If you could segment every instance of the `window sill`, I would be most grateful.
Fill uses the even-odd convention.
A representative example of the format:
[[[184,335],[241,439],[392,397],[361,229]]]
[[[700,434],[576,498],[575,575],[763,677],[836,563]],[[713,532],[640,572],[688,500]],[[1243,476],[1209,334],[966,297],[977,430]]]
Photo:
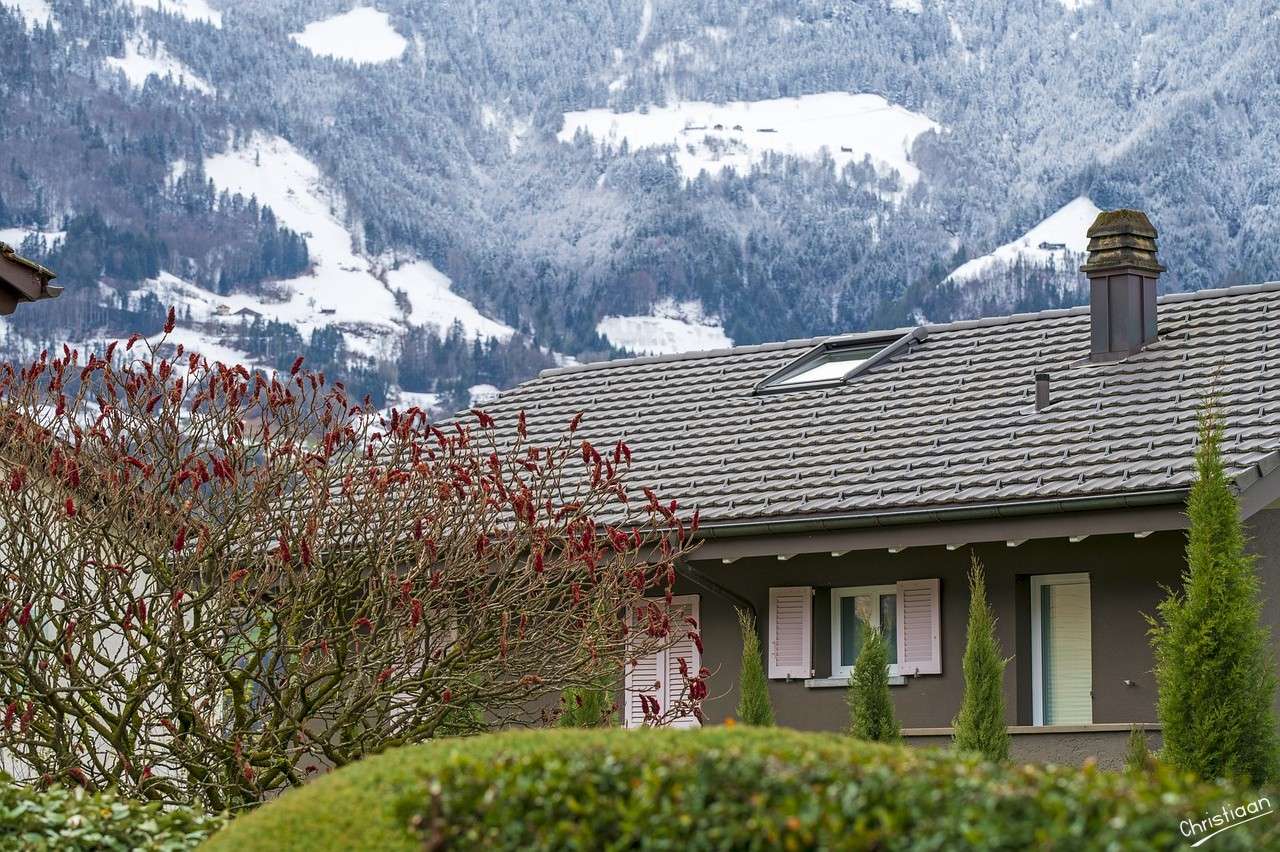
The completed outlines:
[[[812,678],[804,680],[804,686],[809,689],[834,688],[847,688],[849,684],[848,678],[832,678]],[[907,680],[902,676],[889,676],[888,680],[889,686],[904,686]]]

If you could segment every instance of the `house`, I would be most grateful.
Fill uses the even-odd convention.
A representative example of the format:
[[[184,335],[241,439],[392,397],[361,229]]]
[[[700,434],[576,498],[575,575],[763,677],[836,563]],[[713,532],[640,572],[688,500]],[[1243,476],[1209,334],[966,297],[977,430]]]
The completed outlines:
[[[1041,241],[1038,245],[1038,249],[1046,251],[1065,251],[1067,247],[1066,243],[1057,242]]]
[[[1119,763],[1131,724],[1156,730],[1156,690],[1146,617],[1185,570],[1185,500],[1192,480],[1197,407],[1215,387],[1229,423],[1224,450],[1259,561],[1268,619],[1280,637],[1280,301],[1280,282],[1157,297],[1156,232],[1141,212],[1102,213],[1089,231],[1090,303],[1087,307],[552,369],[503,395],[489,413],[512,419],[521,408],[546,440],[579,411],[587,412],[580,433],[601,447],[624,438],[635,454],[633,481],[702,514],[701,547],[680,571],[676,602],[701,622],[702,663],[713,672],[706,717],[716,723],[735,712],[741,646],[735,609],[756,612],[778,724],[841,731],[848,721],[844,686],[859,645],[858,616],[889,635],[894,705],[909,742],[944,744],[960,704],[968,593],[964,575],[972,554],[983,560],[1003,651],[1012,658],[1005,676],[1006,714],[1017,758]],[[627,675],[633,689],[647,688],[677,664],[672,651]],[[654,693],[663,702],[675,686],[663,682]],[[633,695],[627,721],[638,721]]]
[[[8,243],[0,242],[0,315],[12,315],[20,303],[57,298],[64,288],[49,284],[56,276],[52,271],[33,261],[18,255]]]
[[[244,307],[234,312],[233,316],[241,317],[247,319],[258,319],[262,317],[261,313],[253,309],[247,307]]]

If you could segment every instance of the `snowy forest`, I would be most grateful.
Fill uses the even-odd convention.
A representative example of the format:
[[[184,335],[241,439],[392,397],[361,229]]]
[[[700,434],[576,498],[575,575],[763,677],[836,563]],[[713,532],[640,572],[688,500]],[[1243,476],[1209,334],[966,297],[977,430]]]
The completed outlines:
[[[1085,299],[1070,257],[1047,263],[1032,252],[960,277],[952,272],[1027,233],[1077,198],[1102,208],[1141,206],[1159,229],[1168,292],[1280,277],[1280,10],[1273,0],[582,0],[532,4],[460,0],[0,0],[0,46],[8,60],[0,81],[0,238],[59,272],[61,299],[25,307],[0,327],[0,349],[10,355],[160,328],[167,305],[175,303],[195,346],[265,366],[285,366],[299,354],[382,403],[417,398],[447,410],[466,405],[479,388],[506,387],[552,365],[646,351],[608,318],[639,318],[715,331],[702,339],[740,344],[1075,304]],[[721,127],[680,118],[680,104],[701,103],[755,117],[773,103],[853,103],[833,95],[883,98],[885,108],[831,131],[829,147],[802,149],[805,128],[774,122]],[[640,132],[673,115],[684,143],[640,144]],[[627,115],[635,138],[590,132]],[[816,134],[830,115],[794,112]],[[873,118],[892,110],[912,131]],[[771,151],[772,134],[798,147]]]

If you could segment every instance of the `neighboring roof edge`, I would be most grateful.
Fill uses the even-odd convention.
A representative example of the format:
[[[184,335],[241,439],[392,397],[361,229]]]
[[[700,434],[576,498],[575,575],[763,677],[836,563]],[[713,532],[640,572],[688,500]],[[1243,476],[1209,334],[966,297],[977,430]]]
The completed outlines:
[[[38,275],[45,279],[46,284],[57,277],[56,273],[38,263],[20,255],[10,244],[0,241],[0,256],[32,270]]]
[[[872,340],[896,334],[902,335],[917,329],[927,333],[989,327],[1024,322],[1088,314],[1089,305],[939,323],[925,323],[920,325],[804,338],[707,350],[697,350],[662,355],[625,358],[551,368],[541,371],[537,378],[545,378],[611,368],[675,362],[754,353],[801,347],[813,347],[825,342],[855,342],[865,339]],[[1280,291],[1280,280],[1260,283],[1166,294],[1157,299],[1158,304],[1177,303],[1230,296]]]

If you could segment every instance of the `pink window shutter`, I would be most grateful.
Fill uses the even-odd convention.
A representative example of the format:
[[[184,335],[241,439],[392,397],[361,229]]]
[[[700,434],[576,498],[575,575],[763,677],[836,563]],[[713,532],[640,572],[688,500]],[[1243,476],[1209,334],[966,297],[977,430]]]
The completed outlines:
[[[768,628],[768,677],[772,679],[796,678],[801,679],[812,677],[811,649],[812,641],[813,589],[809,586],[792,587],[772,587],[769,593]]]
[[[941,674],[940,587],[940,581],[935,579],[902,581],[897,583],[898,657],[897,671],[902,675]]]

